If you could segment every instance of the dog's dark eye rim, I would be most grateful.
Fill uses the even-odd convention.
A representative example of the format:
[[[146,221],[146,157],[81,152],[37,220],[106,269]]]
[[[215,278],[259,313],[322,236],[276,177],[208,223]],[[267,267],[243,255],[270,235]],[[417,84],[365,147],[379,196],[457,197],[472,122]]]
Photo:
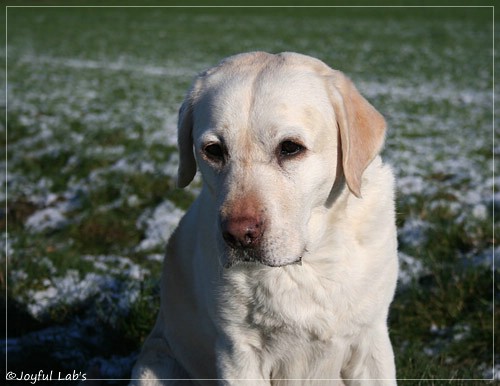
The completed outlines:
[[[278,148],[278,153],[280,157],[290,157],[298,155],[304,151],[305,150],[306,150],[305,146],[303,145],[299,142],[295,140],[285,140],[280,143],[280,144]]]
[[[204,145],[202,150],[204,155],[209,159],[213,161],[219,162],[224,160],[225,156],[225,151],[222,144],[218,143],[209,143],[205,145]]]

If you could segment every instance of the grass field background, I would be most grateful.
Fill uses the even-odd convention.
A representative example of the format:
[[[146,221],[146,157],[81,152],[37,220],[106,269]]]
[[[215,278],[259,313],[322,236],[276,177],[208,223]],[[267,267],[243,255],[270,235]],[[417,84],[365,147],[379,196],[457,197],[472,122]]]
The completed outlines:
[[[498,261],[493,269],[494,246],[494,210],[500,206],[499,179],[493,175],[494,157],[500,151],[498,143],[493,147],[493,37],[492,8],[7,8],[7,51],[2,53],[0,78],[8,83],[0,91],[2,141],[8,142],[6,159],[0,159],[2,174],[7,162],[6,189],[0,190],[4,251],[0,275],[8,321],[5,338],[8,370],[18,373],[93,371],[101,378],[126,379],[140,347],[154,321],[159,304],[158,283],[165,240],[199,190],[199,179],[186,190],[176,190],[176,114],[184,95],[195,74],[233,53],[256,50],[274,52],[295,51],[315,56],[350,76],[364,95],[384,114],[390,127],[383,156],[393,167],[398,178],[397,219],[399,230],[401,275],[389,322],[399,379],[443,379],[432,384],[450,384],[449,379],[491,379],[500,370],[498,354],[494,353],[494,315],[498,321]]]

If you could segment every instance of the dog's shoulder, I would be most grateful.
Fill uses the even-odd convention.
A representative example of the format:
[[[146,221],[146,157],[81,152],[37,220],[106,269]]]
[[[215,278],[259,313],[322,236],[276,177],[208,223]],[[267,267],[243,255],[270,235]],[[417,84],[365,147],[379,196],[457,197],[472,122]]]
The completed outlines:
[[[343,214],[348,228],[362,236],[357,237],[367,238],[367,242],[372,237],[377,238],[385,230],[395,234],[396,230],[395,225],[395,181],[393,172],[391,166],[383,162],[380,157],[376,157],[372,163],[368,166],[363,175],[361,191],[361,197],[349,196],[345,210]]]

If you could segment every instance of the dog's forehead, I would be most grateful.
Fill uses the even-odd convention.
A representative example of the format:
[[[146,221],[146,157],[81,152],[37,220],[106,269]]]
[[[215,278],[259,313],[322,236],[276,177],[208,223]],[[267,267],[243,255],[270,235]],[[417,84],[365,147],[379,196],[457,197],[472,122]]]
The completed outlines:
[[[310,94],[313,98],[320,95],[324,89],[324,75],[318,72],[316,66],[300,65],[285,62],[281,63],[272,62],[265,65],[255,66],[248,65],[240,66],[224,66],[213,74],[206,77],[202,91],[202,96],[216,97],[224,104],[225,98],[242,97],[250,97],[256,100],[262,100],[267,103],[277,99],[282,100],[288,96]]]
[[[320,73],[316,65],[281,61],[269,61],[264,64],[254,64],[246,62],[241,67],[233,63],[229,65],[224,65],[205,77],[200,92],[195,114],[195,126],[208,128],[240,126],[249,126],[267,128],[274,126],[292,126],[296,124],[300,124],[316,115],[327,116],[332,110],[325,83],[324,74]]]

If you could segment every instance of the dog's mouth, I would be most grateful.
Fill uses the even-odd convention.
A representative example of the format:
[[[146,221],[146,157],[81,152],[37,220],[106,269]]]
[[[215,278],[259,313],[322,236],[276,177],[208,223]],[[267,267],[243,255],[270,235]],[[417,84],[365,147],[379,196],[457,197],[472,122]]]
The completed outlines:
[[[292,265],[302,265],[302,255],[296,258],[288,259],[279,259],[269,258],[264,256],[256,251],[252,250],[246,251],[237,251],[239,252],[231,251],[229,252],[224,266],[225,269],[229,269],[235,265],[246,264],[253,264],[262,266],[273,267],[282,267]]]

